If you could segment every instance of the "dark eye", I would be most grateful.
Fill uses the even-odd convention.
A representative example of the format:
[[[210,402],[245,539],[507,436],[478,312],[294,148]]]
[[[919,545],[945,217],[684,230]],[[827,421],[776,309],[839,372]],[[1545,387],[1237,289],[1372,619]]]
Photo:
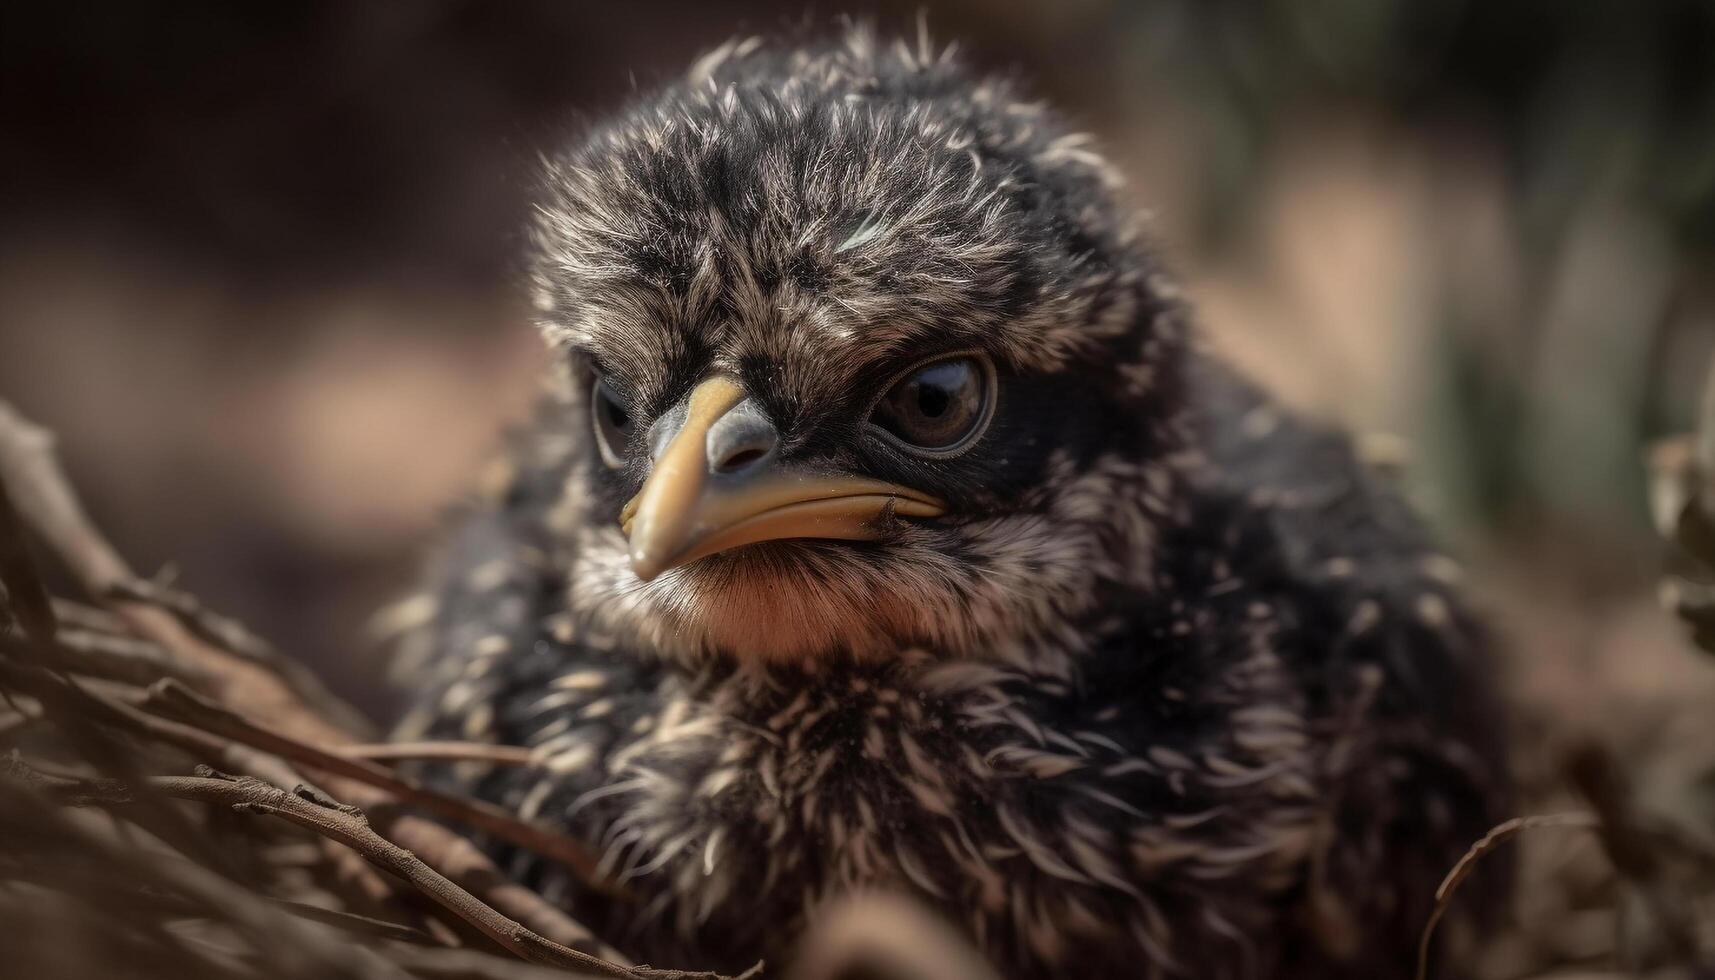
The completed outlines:
[[[595,436],[603,461],[611,468],[623,468],[630,432],[631,417],[624,404],[603,378],[598,378],[592,388],[591,414]]]
[[[908,449],[935,456],[954,454],[969,447],[980,434],[991,414],[995,387],[993,372],[987,361],[968,354],[933,362],[914,368],[884,393],[871,412],[870,423]]]

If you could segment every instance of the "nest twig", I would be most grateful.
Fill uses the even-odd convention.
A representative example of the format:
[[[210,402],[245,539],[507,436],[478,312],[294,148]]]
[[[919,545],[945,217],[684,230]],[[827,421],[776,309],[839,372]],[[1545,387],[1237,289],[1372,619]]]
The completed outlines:
[[[377,761],[426,754],[523,764],[529,760],[485,746],[375,747],[359,717],[302,670],[188,594],[139,578],[90,522],[54,459],[50,437],[0,403],[0,697],[7,709],[0,733],[27,735],[35,725],[52,725],[52,760],[36,763],[17,755],[0,778],[0,819],[20,831],[0,846],[0,903],[11,909],[21,889],[54,889],[66,915],[108,938],[112,947],[185,975],[233,975],[266,960],[268,976],[326,976],[330,961],[345,964],[333,975],[372,976],[517,975],[481,960],[500,951],[545,968],[581,975],[657,980],[717,976],[630,966],[567,913],[507,878],[464,837],[425,813],[540,853],[602,888],[583,844],[522,820],[490,804],[429,790]],[[209,828],[235,829],[215,811],[274,815],[318,836],[323,878],[342,882],[349,894],[315,893],[298,869],[269,867],[254,848],[211,847]],[[75,874],[53,875],[36,865],[59,848],[106,857],[126,881],[109,882],[98,901]],[[99,607],[51,601],[28,544],[30,533]],[[48,828],[60,835],[27,855],[15,844]],[[216,942],[185,928],[198,918],[218,924]],[[105,824],[72,811],[94,805],[112,814]],[[480,943],[452,961],[441,955],[467,938]],[[279,835],[246,829],[238,835],[254,845]],[[389,913],[426,926],[366,914],[378,900]],[[199,804],[204,828],[195,819],[172,800]],[[121,926],[107,914],[134,897]],[[149,839],[147,857],[132,846],[140,834]],[[363,868],[341,858],[350,851],[363,857]]]

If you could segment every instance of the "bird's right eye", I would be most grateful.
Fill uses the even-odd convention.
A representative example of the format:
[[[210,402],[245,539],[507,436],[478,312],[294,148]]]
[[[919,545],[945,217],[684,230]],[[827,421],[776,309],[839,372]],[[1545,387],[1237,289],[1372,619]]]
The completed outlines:
[[[592,386],[591,407],[592,425],[601,457],[608,467],[618,469],[624,466],[632,419],[623,402],[603,378],[598,378]]]
[[[921,363],[907,372],[882,394],[871,410],[870,426],[896,444],[918,455],[940,458],[955,456],[977,440],[992,414],[995,392],[994,370],[987,359],[970,353]]]

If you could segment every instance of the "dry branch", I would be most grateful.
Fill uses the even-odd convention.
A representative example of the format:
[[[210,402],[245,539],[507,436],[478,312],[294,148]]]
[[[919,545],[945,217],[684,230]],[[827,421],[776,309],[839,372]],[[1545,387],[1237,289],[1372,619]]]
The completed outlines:
[[[269,728],[216,704],[169,679],[153,685],[142,707],[151,712],[219,736],[272,753],[330,775],[358,781],[386,791],[397,801],[414,805],[557,860],[578,872],[586,881],[597,882],[594,859],[579,842],[540,829],[491,804],[481,801],[458,798],[427,788],[380,765],[308,743]]]
[[[1419,944],[1415,977],[1419,980],[1428,980],[1430,973],[1430,957],[1431,945],[1439,924],[1450,907],[1455,893],[1459,886],[1476,868],[1483,858],[1504,843],[1521,834],[1540,829],[1555,828],[1595,829],[1599,820],[1591,813],[1573,812],[1513,818],[1497,825],[1471,846],[1444,878],[1436,890],[1435,905],[1425,926]]]
[[[503,916],[404,849],[376,834],[361,810],[338,802],[302,784],[289,791],[253,778],[223,775],[207,767],[198,767],[198,775],[186,777],[158,777],[148,780],[150,790],[169,797],[230,807],[237,812],[277,816],[344,845],[403,880],[526,961],[608,977],[639,977],[650,975],[602,961],[556,943]],[[137,799],[130,787],[102,780],[55,786],[61,800],[77,805],[133,803]]]
[[[244,705],[245,717],[301,744],[334,747],[359,741],[311,706],[326,699],[301,692],[270,663],[226,651],[183,625],[173,612],[148,601],[122,597],[134,593],[137,577],[88,519],[53,456],[51,437],[0,402],[0,483],[12,488],[18,514],[35,530],[86,589],[141,636],[212,677],[209,692],[226,704]],[[328,789],[372,812],[384,833],[415,851],[445,856],[463,875],[463,883],[482,893],[507,913],[566,945],[590,942],[592,933],[526,889],[506,887],[504,877],[465,840],[443,827],[388,806],[392,796],[350,778],[331,780]],[[520,830],[515,820],[478,817],[496,835],[543,845],[575,869],[594,866],[587,856],[576,852],[576,842],[550,839],[532,828]],[[211,759],[225,768],[249,772],[223,757]]]
[[[34,787],[23,785],[15,767],[0,784],[0,833],[32,836],[33,851],[52,863],[61,855],[74,854],[85,864],[101,869],[105,884],[115,879],[139,885],[180,900],[176,906],[154,897],[155,906],[139,907],[111,886],[82,889],[79,894],[103,897],[112,903],[111,913],[121,918],[147,916],[153,923],[184,917],[186,903],[201,916],[219,920],[239,934],[282,976],[322,976],[355,980],[403,980],[408,974],[371,953],[351,946],[334,930],[290,916],[243,887],[194,862],[160,856],[163,848],[145,846],[145,833],[132,827],[122,842],[103,831],[99,823],[51,805],[36,789],[54,789],[51,780],[34,780]],[[202,961],[195,948],[169,933],[161,932],[152,938],[185,954],[192,963]],[[233,976],[226,964],[218,963],[199,976]],[[122,796],[126,791],[107,782],[97,792]],[[52,872],[64,876],[68,870],[56,863]],[[139,807],[152,807],[151,800],[138,802]]]
[[[7,714],[32,723],[38,714],[59,728],[81,764],[120,779],[75,779],[79,792],[102,795],[115,806],[141,782],[159,793],[279,816],[324,837],[324,858],[348,847],[408,882],[477,932],[524,959],[585,975],[637,978],[713,978],[713,974],[650,970],[579,952],[572,944],[610,953],[589,931],[528,888],[508,880],[468,839],[405,809],[413,805],[534,850],[588,873],[594,864],[579,843],[524,823],[498,807],[426,789],[366,756],[457,758],[526,765],[528,754],[496,747],[440,744],[385,750],[366,742],[350,711],[291,661],[273,654],[239,625],[214,614],[188,594],[140,579],[90,523],[54,460],[49,436],[0,403],[0,493],[0,560],[4,605],[27,636],[8,636],[0,615],[0,693],[41,707]],[[358,977],[400,976],[399,963],[414,973],[439,976],[483,962],[479,953],[446,960],[400,940],[457,941],[432,917],[420,931],[343,911],[280,905],[248,892],[270,919],[347,937],[353,929],[389,934],[389,940],[349,958]],[[67,622],[61,629],[24,541],[28,526],[101,608],[56,600]],[[132,745],[155,743],[244,777],[142,777]],[[144,944],[152,956],[185,956],[185,963],[231,966],[230,955],[160,933],[126,938]],[[171,806],[143,805],[140,796],[124,807],[127,821],[184,820]],[[369,870],[356,887],[360,899],[385,900],[389,888]],[[304,788],[295,764],[324,776],[324,790],[353,805],[335,804],[320,790]],[[39,778],[33,784],[65,796],[72,791]],[[350,866],[336,860],[336,880],[350,882]],[[281,969],[278,976],[316,975]]]
[[[438,947],[442,943],[426,932],[376,918],[328,909],[306,903],[275,899],[275,904],[290,914],[360,934],[415,944]]]

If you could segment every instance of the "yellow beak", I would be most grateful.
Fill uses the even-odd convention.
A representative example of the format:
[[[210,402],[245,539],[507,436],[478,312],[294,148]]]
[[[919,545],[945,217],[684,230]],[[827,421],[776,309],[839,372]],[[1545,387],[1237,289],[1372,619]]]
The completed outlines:
[[[945,513],[945,504],[932,496],[892,483],[836,473],[819,473],[782,466],[774,456],[775,430],[735,381],[718,375],[699,384],[680,411],[669,412],[650,433],[655,465],[643,488],[621,511],[621,527],[629,540],[632,565],[637,576],[646,582],[668,569],[745,544],[788,538],[872,540],[884,533],[887,514],[929,518]]]

